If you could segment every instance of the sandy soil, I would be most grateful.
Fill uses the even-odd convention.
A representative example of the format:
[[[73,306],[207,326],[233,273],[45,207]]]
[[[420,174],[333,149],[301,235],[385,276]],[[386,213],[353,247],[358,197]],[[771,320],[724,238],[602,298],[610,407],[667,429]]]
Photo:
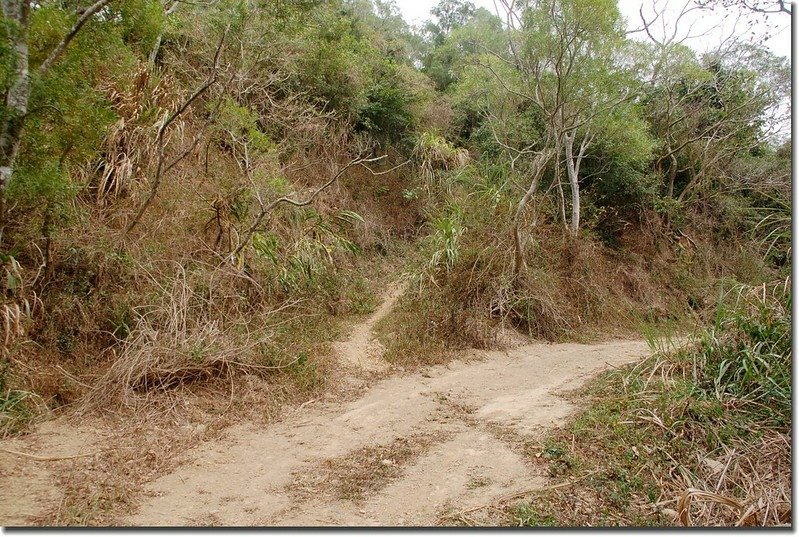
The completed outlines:
[[[426,526],[447,523],[448,516],[546,485],[545,466],[535,459],[546,430],[563,422],[575,409],[575,402],[563,396],[602,370],[640,359],[649,352],[646,342],[618,340],[599,344],[528,344],[506,352],[466,352],[459,360],[412,374],[385,378],[372,384],[358,399],[347,402],[311,401],[268,427],[245,423],[229,427],[221,437],[198,446],[175,471],[149,483],[136,513],[117,522],[122,525],[170,526],[175,525],[300,525],[323,526],[353,525]],[[0,524],[23,524],[59,498],[43,461],[35,461],[0,451]],[[370,330],[389,310],[403,289],[391,287],[382,306],[367,320],[353,328],[349,340],[335,345],[345,368],[362,368],[366,376],[389,369]],[[46,427],[20,440],[0,443],[0,448],[52,455],[82,453],[88,433],[74,434],[72,443],[48,444]],[[97,445],[98,432],[89,434]]]
[[[24,437],[0,442],[0,523],[4,526],[29,524],[31,519],[41,516],[50,506],[58,504],[62,495],[56,483],[55,470],[59,467],[84,455],[89,456],[97,453],[96,442],[106,437],[104,433],[88,426],[68,425],[60,419],[39,424],[34,433]]]

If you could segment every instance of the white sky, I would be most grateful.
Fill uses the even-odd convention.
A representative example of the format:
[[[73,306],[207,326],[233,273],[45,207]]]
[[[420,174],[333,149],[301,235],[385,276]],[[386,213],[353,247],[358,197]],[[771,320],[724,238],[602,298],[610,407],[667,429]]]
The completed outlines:
[[[702,51],[713,48],[725,37],[733,33],[744,33],[747,21],[743,18],[735,26],[731,17],[724,18],[724,11],[719,8],[716,12],[694,11],[685,16],[681,25],[689,26],[693,24],[691,35],[705,34],[685,43],[697,50]],[[769,24],[774,27],[774,35],[766,41],[767,46],[776,54],[791,58],[791,40],[790,17],[786,14],[780,13],[768,16]],[[396,0],[404,18],[411,24],[418,24],[430,18],[430,10],[439,0]],[[640,26],[638,12],[643,0],[619,0],[618,4],[622,14],[628,21],[628,25],[633,28]],[[672,21],[685,4],[685,0],[657,0],[658,5],[666,7],[666,11]],[[495,13],[494,0],[471,0],[476,6],[486,8],[493,13]],[[761,22],[761,18],[753,18],[756,22],[755,31],[763,32],[767,25]],[[644,12],[647,16],[652,13],[651,0],[644,3]]]

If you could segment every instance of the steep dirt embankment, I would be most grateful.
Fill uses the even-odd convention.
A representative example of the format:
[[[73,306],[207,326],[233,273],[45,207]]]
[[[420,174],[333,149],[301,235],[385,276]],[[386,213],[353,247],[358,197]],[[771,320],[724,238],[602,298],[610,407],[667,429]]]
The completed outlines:
[[[563,392],[574,389],[603,369],[640,359],[648,353],[646,342],[618,340],[596,345],[568,344],[531,344],[506,352],[467,352],[458,360],[417,373],[378,381],[353,402],[307,402],[279,422],[266,427],[246,423],[230,427],[222,437],[202,444],[172,473],[150,482],[137,512],[117,523],[130,525],[432,525],[452,520],[449,516],[547,485],[546,467],[538,458],[544,433],[575,410],[575,403],[563,397]],[[0,524],[22,524],[60,496],[43,468],[46,463],[5,453],[0,458],[5,466],[0,473],[0,487]],[[382,306],[367,320],[354,327],[348,340],[335,345],[344,369],[362,368],[367,375],[388,369],[370,329],[388,312],[402,290],[397,285],[388,289]],[[36,453],[55,448],[46,435],[69,436],[44,429],[17,441],[3,443],[0,448],[23,448]],[[101,434],[92,434],[97,441],[90,447],[82,441],[73,451],[82,453],[102,450]],[[58,455],[71,451],[61,444]]]

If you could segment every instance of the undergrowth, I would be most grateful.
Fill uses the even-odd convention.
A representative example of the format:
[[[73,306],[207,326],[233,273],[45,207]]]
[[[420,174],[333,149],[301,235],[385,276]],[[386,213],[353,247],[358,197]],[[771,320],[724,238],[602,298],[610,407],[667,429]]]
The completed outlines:
[[[424,189],[434,191],[424,203],[426,219],[425,235],[418,243],[418,254],[409,260],[405,275],[411,282],[405,296],[379,329],[388,360],[403,366],[422,365],[444,360],[446,351],[467,348],[500,348],[506,344],[504,334],[516,332],[545,341],[587,341],[636,333],[641,324],[688,326],[701,319],[714,304],[712,286],[719,274],[736,269],[743,261],[729,254],[742,246],[695,243],[688,251],[677,250],[660,239],[662,230],[636,233],[636,244],[621,249],[608,246],[586,231],[576,238],[564,233],[552,213],[557,209],[543,200],[525,216],[526,226],[525,269],[515,275],[512,231],[515,206],[511,172],[498,166],[460,163],[457,168],[429,173],[431,156],[420,163]],[[752,279],[759,279],[763,273],[757,265],[750,270]]]
[[[601,525],[770,526],[791,523],[791,289],[789,280],[758,286],[737,285],[722,294],[713,324],[679,350],[658,353],[642,363],[609,373],[594,382],[582,396],[590,398],[590,405],[568,425],[548,440],[543,455],[548,459],[550,476],[568,485],[541,494],[508,509],[509,522],[513,524],[574,526]]]

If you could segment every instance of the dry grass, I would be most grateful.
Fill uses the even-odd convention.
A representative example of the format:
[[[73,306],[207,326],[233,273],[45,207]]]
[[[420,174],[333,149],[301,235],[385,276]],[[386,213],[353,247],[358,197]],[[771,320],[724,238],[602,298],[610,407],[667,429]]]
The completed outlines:
[[[223,300],[203,296],[194,289],[183,266],[169,284],[153,280],[162,290],[161,303],[148,307],[141,307],[130,333],[123,343],[119,357],[95,384],[85,403],[93,408],[107,408],[119,405],[128,406],[140,395],[146,396],[147,392],[173,389],[180,385],[216,377],[230,377],[235,369],[250,371],[271,368],[254,362],[253,358],[259,346],[269,337],[269,332],[258,336],[251,334],[241,315],[226,315],[224,310],[218,310]]]
[[[715,324],[699,335],[691,346],[655,356],[634,366],[609,373],[578,395],[581,399],[592,397],[591,403],[571,423],[548,440],[543,452],[552,477],[573,479],[591,473],[590,477],[558,490],[530,496],[523,505],[507,505],[508,523],[534,524],[546,519],[567,526],[599,525],[770,526],[789,524],[792,519],[791,431],[789,378],[790,374],[790,315],[784,306],[791,301],[786,281],[772,285],[733,289],[721,303]]]
[[[503,332],[517,332],[529,337],[551,341],[579,340],[586,341],[603,337],[628,335],[636,332],[641,323],[661,323],[682,310],[675,297],[659,292],[649,272],[638,259],[626,259],[607,248],[583,238],[573,239],[551,229],[541,230],[540,241],[532,251],[528,269],[522,278],[514,280],[512,273],[512,247],[501,223],[492,227],[468,225],[462,238],[457,259],[451,269],[437,271],[432,279],[426,274],[421,278],[416,274],[418,284],[411,287],[392,313],[378,325],[378,334],[387,350],[385,359],[406,368],[447,361],[449,351],[467,348],[503,348]]]
[[[699,458],[705,469],[698,477],[696,486],[684,490],[679,496],[675,506],[676,516],[682,526],[700,526],[707,525],[730,526],[775,526],[791,523],[792,517],[791,484],[791,452],[790,437],[784,434],[772,433],[758,441],[746,444],[738,448],[726,448],[724,454],[713,459]]]
[[[81,170],[84,181],[88,186],[87,191],[93,194],[93,202],[102,207],[112,204],[114,200],[131,194],[135,188],[135,182],[146,175],[155,153],[155,123],[166,111],[176,107],[178,95],[175,89],[176,82],[166,74],[156,78],[146,63],[140,63],[129,84],[125,88],[108,84],[101,88],[106,94],[118,117],[117,121],[110,127],[101,148],[102,159],[93,169]],[[184,126],[180,125],[177,130],[182,131]]]
[[[558,452],[553,443],[547,453],[555,473],[571,477],[555,490],[548,489],[526,494],[526,500],[520,504],[517,499],[503,506],[507,517],[503,524],[535,525],[535,521],[548,520],[563,526],[725,526],[777,526],[791,523],[792,516],[789,437],[775,433],[756,442],[739,444],[722,455],[703,453],[699,450],[690,455],[664,451],[648,451],[646,443],[628,439],[630,453],[612,454],[605,451],[602,444],[593,449],[579,444],[574,451]],[[570,438],[561,438],[561,445],[568,445]],[[589,476],[580,480],[579,471]],[[661,455],[669,461],[661,461]]]
[[[61,501],[30,523],[39,526],[96,526],[113,525],[119,516],[132,512],[146,483],[174,469],[182,460],[182,455],[202,442],[216,439],[226,424],[222,416],[195,415],[192,420],[152,419],[146,424],[120,419],[109,423],[97,424],[104,430],[113,431],[112,435],[102,439],[102,448],[91,457],[53,464],[52,468],[53,476],[62,496]]]
[[[387,444],[365,447],[335,458],[326,460],[317,466],[294,473],[294,481],[288,487],[292,493],[303,498],[317,497],[321,494],[329,494],[338,499],[345,499],[357,502],[382,489],[392,481],[402,475],[405,467],[424,454],[432,447],[449,439],[445,433],[436,434],[417,434],[407,437],[398,438]]]
[[[59,222],[44,241],[37,214],[8,228],[8,242],[20,245],[16,266],[2,261],[21,283],[13,299],[0,302],[0,344],[5,352],[0,361],[0,396],[7,394],[2,422],[23,398],[30,412],[17,412],[12,431],[23,431],[22,423],[42,411],[82,402],[93,408],[124,411],[174,394],[157,405],[175,406],[187,387],[222,383],[233,389],[236,377],[268,379],[283,391],[307,394],[324,387],[326,343],[342,317],[374,308],[374,270],[394,254],[396,239],[414,237],[419,204],[401,197],[408,180],[408,165],[375,177],[363,169],[354,170],[307,208],[283,208],[263,223],[262,235],[275,241],[272,257],[249,247],[234,264],[225,259],[257,212],[259,195],[268,202],[282,191],[301,193],[318,186],[333,165],[364,145],[342,119],[315,110],[302,95],[287,96],[275,90],[284,73],[268,79],[242,72],[233,83],[261,95],[262,101],[248,100],[249,110],[268,145],[263,166],[252,166],[232,140],[235,126],[222,122],[204,131],[208,107],[201,104],[183,114],[170,131],[165,162],[175,162],[138,227],[125,238],[120,233],[150,190],[146,179],[152,175],[155,134],[165,112],[180,103],[186,91],[166,68],[161,76],[142,63],[127,81],[100,86],[118,116],[100,149],[100,158],[75,171],[74,182],[84,186],[68,207],[69,219]],[[385,171],[405,160],[393,153],[379,171]],[[177,158],[202,134],[202,142],[183,160]],[[342,223],[342,212],[357,213],[361,218]]]
[[[439,521],[448,525],[475,526],[531,526],[594,527],[612,526],[769,527],[790,525],[792,518],[791,438],[786,434],[771,432],[758,440],[737,442],[735,446],[709,452],[697,444],[679,447],[679,436],[666,445],[648,427],[652,422],[648,418],[629,425],[642,431],[637,434],[623,427],[605,431],[597,424],[587,437],[584,430],[576,436],[574,423],[549,439],[531,462],[548,465],[553,484],[513,495],[461,512],[445,512]]]
[[[277,302],[278,297],[265,293],[247,274],[225,265],[217,266],[183,258],[138,263],[134,258],[151,258],[163,251],[147,252],[138,242],[128,269],[134,280],[125,290],[140,304],[132,310],[128,333],[120,333],[112,359],[89,366],[78,364],[80,375],[53,369],[52,382],[60,384],[67,373],[85,385],[75,397],[81,405],[62,408],[60,414],[75,412],[74,420],[92,420],[99,415],[109,422],[103,425],[116,434],[98,456],[56,465],[57,482],[65,500],[34,523],[49,525],[101,525],[111,523],[135,505],[146,483],[174,467],[187,449],[212,438],[230,424],[246,418],[262,424],[279,418],[287,407],[318,397],[324,392],[337,397],[337,376],[329,342],[340,338],[348,315],[369,311],[379,283],[389,276],[384,260],[355,259],[352,269],[333,277],[322,293],[313,288],[296,293],[294,302]],[[31,373],[41,382],[44,377],[42,366],[30,360]],[[177,249],[175,257],[186,254]],[[306,300],[312,293],[316,302]]]
[[[418,138],[414,148],[412,156],[422,176],[429,186],[433,188],[437,170],[454,170],[464,167],[469,161],[469,152],[465,149],[456,147],[444,138],[432,133],[422,133]]]

